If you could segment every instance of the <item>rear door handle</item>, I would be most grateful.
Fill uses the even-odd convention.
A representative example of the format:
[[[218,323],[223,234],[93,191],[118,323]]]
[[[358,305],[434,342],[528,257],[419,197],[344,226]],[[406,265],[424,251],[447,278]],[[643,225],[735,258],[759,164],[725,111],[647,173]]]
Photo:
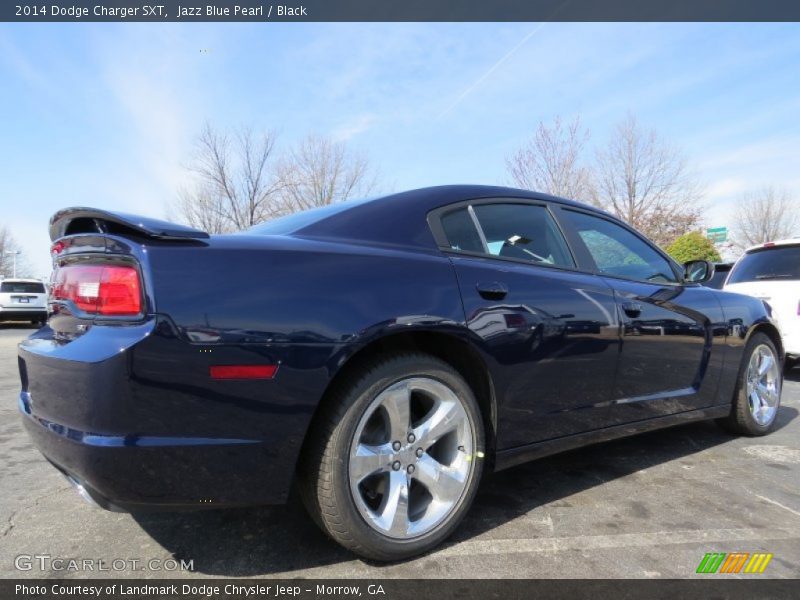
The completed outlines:
[[[508,288],[505,284],[498,282],[479,282],[476,286],[477,290],[481,297],[488,300],[501,300],[505,298],[508,293]]]
[[[622,302],[622,308],[626,315],[630,317],[635,318],[640,316],[642,311],[642,305],[636,302]]]

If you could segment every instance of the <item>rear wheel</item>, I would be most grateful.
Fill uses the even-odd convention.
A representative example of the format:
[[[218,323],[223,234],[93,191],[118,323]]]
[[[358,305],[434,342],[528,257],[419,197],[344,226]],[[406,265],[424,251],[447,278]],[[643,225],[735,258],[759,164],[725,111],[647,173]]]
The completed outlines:
[[[455,528],[471,504],[481,475],[484,437],[480,414],[472,389],[454,369],[438,359],[422,354],[404,354],[376,361],[350,377],[326,406],[316,423],[301,469],[300,481],[304,502],[314,518],[333,539],[363,557],[379,560],[399,560],[425,552],[442,542]]]
[[[771,339],[763,333],[755,333],[748,342],[744,354],[730,415],[720,422],[725,428],[734,433],[755,436],[765,435],[773,429],[779,405],[783,379],[777,350]]]

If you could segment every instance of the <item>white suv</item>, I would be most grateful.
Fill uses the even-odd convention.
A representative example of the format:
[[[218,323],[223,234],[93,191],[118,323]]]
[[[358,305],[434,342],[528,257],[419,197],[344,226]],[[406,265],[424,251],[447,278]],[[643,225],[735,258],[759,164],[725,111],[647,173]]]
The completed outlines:
[[[725,281],[724,290],[745,294],[763,299],[772,307],[773,315],[780,329],[785,352],[787,357],[787,368],[797,365],[800,360],[800,238],[771,242],[747,249],[744,255],[738,260]]]
[[[5,279],[0,282],[0,321],[29,321],[35,324],[44,324],[47,318],[47,292],[43,282],[33,279]]]

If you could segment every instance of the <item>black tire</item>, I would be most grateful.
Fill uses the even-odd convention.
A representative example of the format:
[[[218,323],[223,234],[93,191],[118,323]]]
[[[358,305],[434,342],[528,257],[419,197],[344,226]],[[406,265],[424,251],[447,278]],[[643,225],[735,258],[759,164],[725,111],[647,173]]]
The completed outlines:
[[[755,436],[762,436],[771,432],[775,425],[775,416],[766,424],[758,423],[751,412],[747,394],[747,374],[752,354],[761,346],[768,346],[776,360],[779,355],[774,343],[766,334],[758,332],[752,335],[745,348],[739,370],[730,414],[726,417],[717,421],[725,430],[738,435]],[[780,405],[780,393],[783,383],[782,370],[778,364],[779,382],[778,402],[776,407],[775,414]]]
[[[398,540],[384,535],[368,524],[358,509],[350,488],[349,473],[349,460],[351,445],[362,417],[379,394],[395,383],[411,377],[431,378],[447,386],[456,394],[472,423],[475,456],[484,457],[484,435],[481,414],[472,390],[456,370],[437,358],[422,353],[404,353],[378,358],[349,375],[326,400],[312,427],[298,473],[298,487],[305,506],[315,521],[333,540],[364,558],[381,561],[402,560],[421,554],[437,546],[453,532],[471,505],[481,477],[483,460],[474,459],[462,494],[451,510],[434,529],[416,537]]]
[[[796,358],[786,358],[785,362],[784,371],[785,373],[789,373],[793,369],[800,365],[800,359]]]

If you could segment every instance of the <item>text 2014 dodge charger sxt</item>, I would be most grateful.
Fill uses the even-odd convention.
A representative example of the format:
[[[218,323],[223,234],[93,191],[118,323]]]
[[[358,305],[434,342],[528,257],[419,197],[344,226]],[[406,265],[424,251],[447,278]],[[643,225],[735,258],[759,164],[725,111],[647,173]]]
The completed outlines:
[[[19,345],[20,406],[27,429],[42,453],[92,500],[105,507],[206,507],[283,502],[295,482],[312,516],[332,538],[364,557],[389,560],[412,556],[433,547],[451,533],[470,506],[482,473],[573,447],[694,420],[716,418],[734,432],[761,436],[772,428],[780,401],[783,353],[779,335],[762,300],[701,287],[714,268],[701,260],[680,267],[645,238],[610,215],[578,203],[520,190],[474,186],[445,186],[338,204],[282,218],[238,234],[217,236],[160,221],[84,208],[62,210],[51,220],[54,265],[48,325]]]

